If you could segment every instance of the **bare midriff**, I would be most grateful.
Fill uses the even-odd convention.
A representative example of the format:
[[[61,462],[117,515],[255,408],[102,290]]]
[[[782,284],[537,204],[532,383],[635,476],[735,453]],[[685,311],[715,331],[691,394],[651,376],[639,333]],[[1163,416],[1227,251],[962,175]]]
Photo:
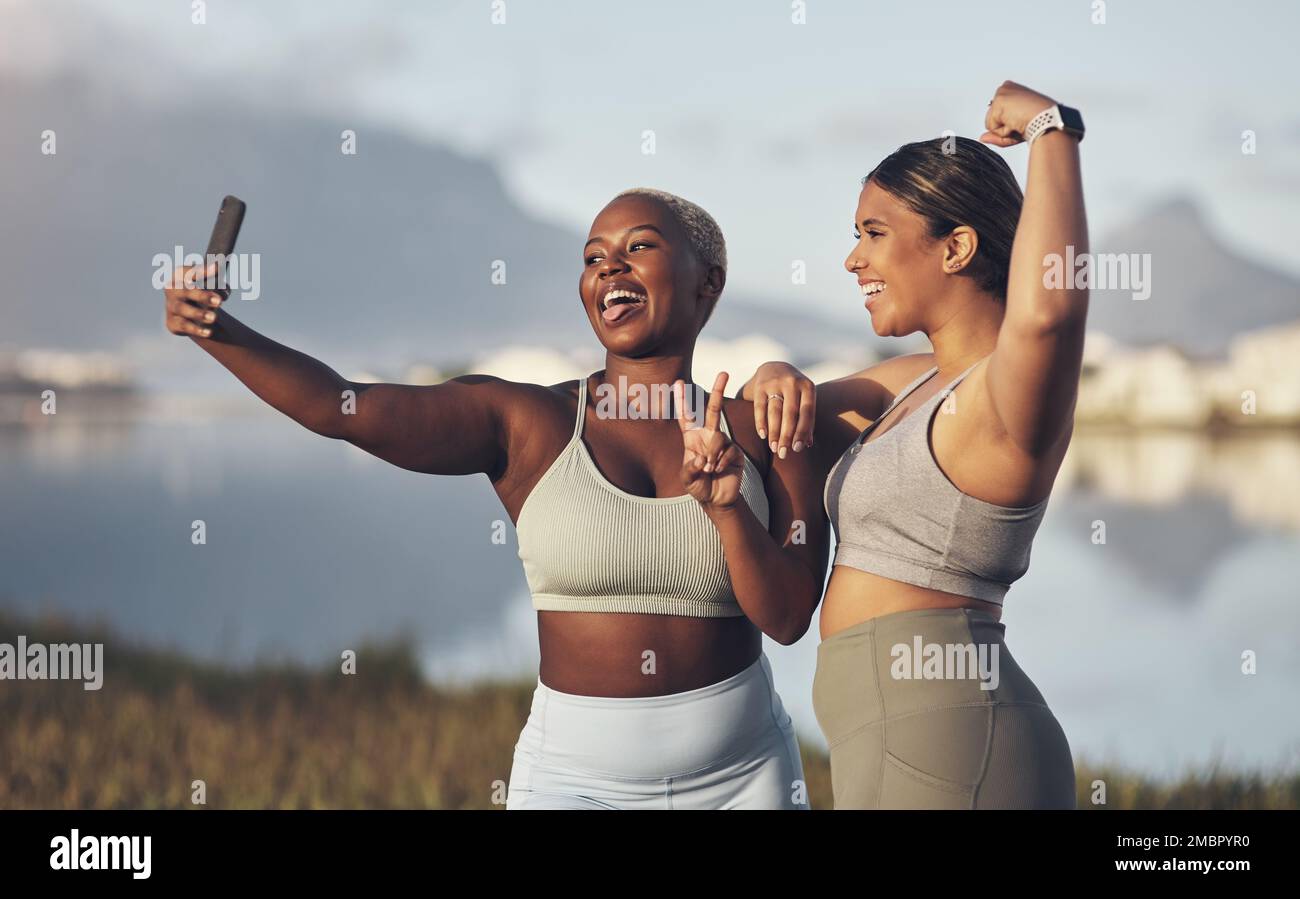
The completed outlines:
[[[960,595],[904,583],[860,570],[840,565],[833,568],[820,613],[820,637],[824,640],[841,631],[873,618],[899,612],[928,609],[969,608],[988,612],[1000,621],[1001,608],[999,604]]]
[[[761,648],[761,633],[746,617],[708,618],[653,614],[539,611],[538,624],[541,660],[539,678],[545,686],[564,693],[606,697],[644,697],[679,693],[716,683],[743,671],[758,659]]]

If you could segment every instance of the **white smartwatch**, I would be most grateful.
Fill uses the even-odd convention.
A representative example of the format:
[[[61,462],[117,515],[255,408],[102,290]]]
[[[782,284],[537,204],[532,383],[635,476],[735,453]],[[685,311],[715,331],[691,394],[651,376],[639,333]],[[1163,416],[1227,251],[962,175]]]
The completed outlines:
[[[1040,135],[1048,130],[1059,129],[1073,136],[1079,141],[1083,139],[1085,131],[1082,118],[1078,110],[1064,105],[1055,104],[1034,117],[1027,126],[1023,134],[1026,144],[1030,144]]]

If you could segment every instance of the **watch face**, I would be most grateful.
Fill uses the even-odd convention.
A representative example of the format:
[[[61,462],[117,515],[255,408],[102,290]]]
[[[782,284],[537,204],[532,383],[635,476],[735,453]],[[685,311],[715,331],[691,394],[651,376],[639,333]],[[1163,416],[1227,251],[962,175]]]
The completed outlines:
[[[1058,105],[1062,121],[1066,130],[1082,133],[1084,130],[1083,120],[1078,110],[1070,107]]]

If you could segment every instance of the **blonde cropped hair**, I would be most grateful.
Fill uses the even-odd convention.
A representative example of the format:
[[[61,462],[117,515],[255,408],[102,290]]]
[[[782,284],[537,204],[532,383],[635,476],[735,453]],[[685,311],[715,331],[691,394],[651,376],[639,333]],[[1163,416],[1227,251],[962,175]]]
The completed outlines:
[[[686,232],[695,254],[707,266],[719,266],[725,271],[727,267],[725,239],[715,219],[700,206],[676,195],[660,190],[648,188],[633,188],[619,193],[615,199],[627,196],[643,196],[652,198],[664,204],[671,212]]]

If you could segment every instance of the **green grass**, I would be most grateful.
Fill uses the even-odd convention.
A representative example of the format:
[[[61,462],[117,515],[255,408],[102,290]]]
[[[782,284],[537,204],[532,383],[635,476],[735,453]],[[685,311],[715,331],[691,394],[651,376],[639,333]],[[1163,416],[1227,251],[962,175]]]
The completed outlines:
[[[197,662],[177,653],[131,645],[101,626],[72,625],[57,618],[25,619],[0,611],[0,642],[14,643],[20,633],[31,643],[104,642],[103,690],[87,691],[74,681],[0,681],[0,808],[191,808],[192,781],[204,780],[208,808],[501,808],[515,741],[528,713],[534,683],[485,684],[456,690],[431,687],[422,680],[412,644],[395,642],[359,647],[356,675],[342,675],[337,664],[316,668],[272,664],[237,670]],[[1166,783],[1109,766],[1078,765],[1079,807],[1088,808],[1092,780],[1106,780],[1108,808],[1300,808],[1300,772],[1271,775],[1212,769]],[[826,754],[805,744],[800,747],[813,808],[832,807]]]

